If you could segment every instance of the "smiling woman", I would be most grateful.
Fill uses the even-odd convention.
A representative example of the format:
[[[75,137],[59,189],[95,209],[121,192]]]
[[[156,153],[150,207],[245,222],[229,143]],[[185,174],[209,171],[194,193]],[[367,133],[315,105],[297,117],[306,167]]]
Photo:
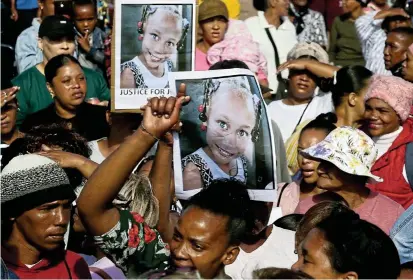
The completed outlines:
[[[54,103],[48,107],[29,116],[22,125],[21,130],[26,131],[35,126],[42,124],[50,124],[55,123],[62,124],[84,136],[89,141],[98,139],[107,135],[109,129],[106,120],[106,108],[84,102],[86,91],[86,81],[84,73],[78,61],[70,55],[58,55],[50,60],[45,68],[45,73],[47,84],[47,88],[53,99]]]

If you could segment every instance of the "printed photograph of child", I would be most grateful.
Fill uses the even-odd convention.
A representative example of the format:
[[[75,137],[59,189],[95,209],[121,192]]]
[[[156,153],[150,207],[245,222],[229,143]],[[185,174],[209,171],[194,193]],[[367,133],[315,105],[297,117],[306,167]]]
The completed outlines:
[[[186,199],[208,186],[215,179],[230,179],[240,181],[248,186],[258,200],[266,200],[265,196],[270,197],[276,180],[274,176],[275,165],[273,153],[271,133],[265,105],[260,93],[257,81],[252,73],[246,70],[233,70],[229,75],[228,70],[214,71],[189,73],[185,75],[185,79],[176,78],[185,73],[172,74],[175,78],[174,82],[177,87],[182,83],[186,83],[186,93],[191,96],[191,102],[183,108],[181,115],[182,131],[174,148],[175,187],[178,198]],[[210,77],[203,77],[203,73]]]
[[[194,69],[195,35],[196,5],[195,0],[156,0],[152,1],[146,0],[120,0],[115,2],[115,18],[114,35],[113,62],[112,74],[114,81],[112,88],[112,111],[139,112],[140,108],[145,105],[148,98],[164,96],[170,96],[168,74],[181,71],[190,71]]]

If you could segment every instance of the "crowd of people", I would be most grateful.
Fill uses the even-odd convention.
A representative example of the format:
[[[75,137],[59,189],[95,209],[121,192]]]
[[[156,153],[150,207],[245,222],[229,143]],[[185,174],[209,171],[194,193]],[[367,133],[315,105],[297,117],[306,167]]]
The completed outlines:
[[[154,97],[137,113],[111,111],[111,58],[114,1],[96,0],[2,0],[1,183],[1,278],[127,279],[132,278],[231,279],[413,279],[413,0],[253,0],[254,14],[244,20],[240,19],[242,4],[239,0],[198,0],[194,71],[249,69],[257,78],[265,104],[264,108],[269,117],[276,156],[275,185],[277,196],[273,202],[254,201],[244,181],[215,165],[220,178],[211,178],[201,191],[186,200],[176,198],[173,163],[174,133],[187,129],[180,120],[181,108],[191,102],[185,84],[181,84],[175,97]],[[148,22],[163,19],[175,22],[170,55],[181,47],[189,29],[188,21],[173,7],[147,5],[134,40],[141,40],[144,47],[151,50]],[[138,67],[150,68],[148,54],[144,52],[122,64],[121,83],[130,87],[164,87],[172,67],[167,60],[151,74],[158,78],[148,85]],[[230,90],[224,84],[219,88],[213,85],[208,100],[221,106],[251,106],[242,90],[224,95],[217,93]],[[190,190],[202,187],[201,176],[184,176]],[[207,145],[182,160],[186,169],[196,168],[190,157],[195,154],[208,154]],[[242,165],[240,157],[233,161],[235,166]],[[251,128],[257,123],[255,115],[251,120]]]

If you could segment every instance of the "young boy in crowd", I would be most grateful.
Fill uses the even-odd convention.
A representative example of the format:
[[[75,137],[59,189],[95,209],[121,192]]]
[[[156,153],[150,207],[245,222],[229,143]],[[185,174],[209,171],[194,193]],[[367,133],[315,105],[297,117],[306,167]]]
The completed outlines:
[[[80,64],[84,67],[92,69],[103,74],[104,72],[104,48],[105,34],[101,29],[96,26],[98,21],[97,18],[97,6],[94,0],[74,0],[73,3],[74,20],[76,32],[76,48]]]

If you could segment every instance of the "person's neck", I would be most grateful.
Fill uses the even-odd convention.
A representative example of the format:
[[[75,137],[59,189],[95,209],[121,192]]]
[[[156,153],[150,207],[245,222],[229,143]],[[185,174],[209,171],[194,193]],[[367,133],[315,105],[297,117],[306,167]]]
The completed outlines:
[[[293,96],[289,96],[281,101],[287,105],[297,105],[308,104],[311,100],[311,98],[307,99],[300,99],[294,98]]]
[[[322,192],[324,191],[318,188],[317,187],[316,183],[312,184],[306,183],[303,179],[300,184],[300,200],[301,200],[307,197],[316,195]]]
[[[207,53],[210,48],[211,48],[213,44],[208,43],[206,40],[202,40],[202,41],[198,43],[197,47],[204,53]]]
[[[353,126],[358,126],[360,121],[360,118],[356,117],[353,109],[340,105],[340,106],[336,108],[336,112],[335,113],[337,117],[337,121],[336,126],[339,127],[348,126],[355,127]]]
[[[1,137],[2,142],[8,145],[9,145],[14,141],[21,135],[20,131],[16,127],[14,130],[7,134],[2,134]]]
[[[15,256],[15,259],[24,264],[29,265],[35,264],[41,260],[41,254],[39,250],[29,244],[21,234],[19,234],[16,230],[12,230],[10,237],[6,241],[2,241],[2,247],[7,250],[9,255]]]
[[[269,24],[275,26],[277,29],[281,24],[281,18],[277,11],[274,9],[267,9],[264,13],[264,15],[266,19]]]
[[[360,7],[356,9],[350,13],[350,19],[353,21],[357,20],[358,18],[364,14],[364,12],[362,8],[363,7]]]
[[[60,117],[64,119],[70,119],[76,116],[76,109],[70,109],[64,108],[64,107],[60,105],[60,103],[55,101],[54,104],[55,104],[55,108],[56,114]]]
[[[99,147],[100,149],[102,154],[106,157],[107,157],[111,154],[116,150],[117,150],[119,146],[123,143],[125,139],[133,133],[132,131],[126,129],[122,130],[117,130],[112,127],[108,138],[103,140],[99,142]]]
[[[45,67],[48,61],[44,59],[43,62],[40,63],[36,65],[36,67],[42,75],[45,75]]]
[[[240,247],[244,252],[249,253],[253,252],[254,251],[264,244],[272,232],[273,228],[273,225],[268,225],[258,236],[257,234],[257,239],[252,242],[245,243],[241,243]]]
[[[341,190],[337,191],[337,195],[338,194],[344,198],[347,203],[348,203],[350,208],[354,210],[356,208],[363,204],[369,195],[370,194],[370,190],[364,185],[356,184],[358,185],[350,185],[344,186],[346,187]]]

